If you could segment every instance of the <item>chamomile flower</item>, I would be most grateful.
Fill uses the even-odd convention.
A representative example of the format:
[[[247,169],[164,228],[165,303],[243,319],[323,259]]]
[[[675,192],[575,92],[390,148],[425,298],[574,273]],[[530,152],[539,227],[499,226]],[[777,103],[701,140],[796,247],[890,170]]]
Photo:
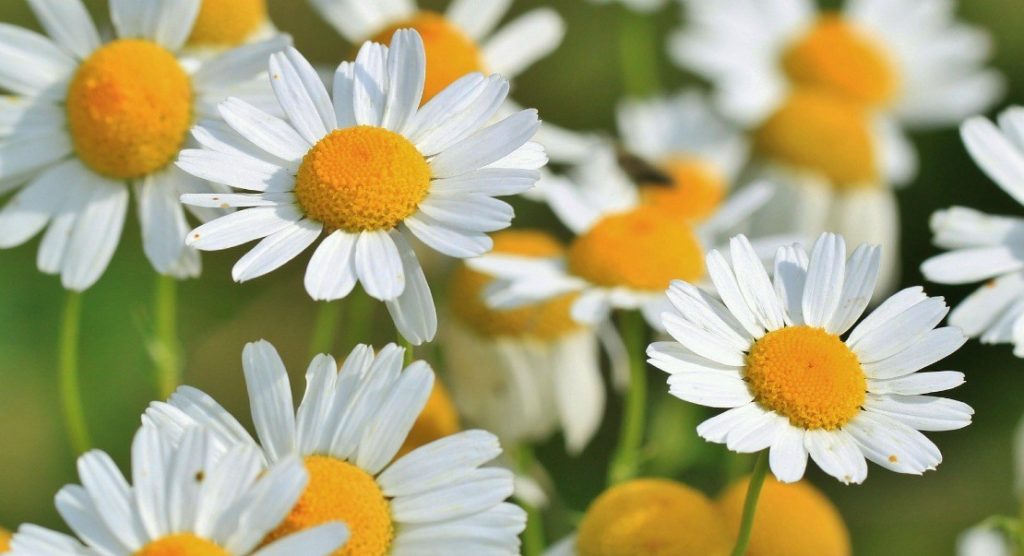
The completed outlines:
[[[201,55],[236,47],[271,37],[277,32],[269,17],[266,0],[202,0],[199,12],[186,43],[186,48]]]
[[[1014,354],[1024,358],[1024,232],[1024,218],[1017,216],[999,216],[986,214],[966,207],[954,207],[934,213],[931,219],[934,244],[951,251],[928,259],[920,268],[929,281],[946,284],[986,282],[954,309],[950,317],[951,324],[961,327],[968,336],[980,338],[983,343],[1009,343],[1014,345]],[[1018,203],[1024,203],[1024,144],[1021,134],[1024,129],[1024,109],[1015,107],[1006,110],[999,116],[998,125],[982,117],[969,119],[961,126],[961,135],[969,153],[984,172]]]
[[[725,524],[714,505],[705,495],[687,485],[664,479],[635,479],[612,487],[591,503],[579,525],[577,532],[551,548],[544,556],[630,556],[639,554],[672,555],[698,555],[721,556],[728,554],[733,544]]]
[[[344,545],[349,533],[344,525],[333,521],[320,527],[264,543],[274,526],[287,515],[304,490],[308,477],[298,457],[282,458],[267,470],[261,464],[260,452],[252,446],[241,444],[223,449],[208,430],[195,426],[186,428],[175,439],[153,427],[144,427],[137,433],[132,446],[132,481],[130,485],[106,452],[92,451],[78,458],[78,469],[82,485],[67,485],[56,495],[56,508],[70,528],[92,552],[112,556],[155,556],[168,554],[198,556],[280,556],[294,554],[327,555]],[[34,530],[22,541],[20,532],[13,542],[16,550],[28,549],[29,543],[71,544],[72,540]]]
[[[571,308],[572,316],[580,323],[594,325],[605,322],[611,309],[642,310],[652,326],[660,327],[659,315],[665,306],[664,287],[676,278],[699,282],[704,276],[703,259],[705,250],[752,214],[771,196],[772,188],[763,183],[747,187],[720,205],[699,215],[675,212],[679,206],[689,206],[674,196],[665,196],[673,202],[663,204],[661,199],[645,200],[631,178],[620,166],[615,151],[606,147],[593,152],[591,160],[577,168],[572,180],[554,176],[544,182],[548,203],[566,226],[576,234],[563,256],[544,259],[505,254],[492,254],[470,260],[470,267],[501,279],[486,290],[487,301],[493,308],[514,308],[570,293],[577,293]],[[679,195],[689,195],[689,190],[679,189]]]
[[[493,309],[484,302],[483,295],[493,278],[462,265],[452,273],[448,288],[448,319],[440,339],[455,400],[463,415],[470,421],[498,435],[504,443],[530,442],[543,440],[559,429],[563,431],[567,450],[572,453],[580,452],[596,432],[603,417],[606,397],[600,366],[597,328],[577,323],[569,314],[576,295],[568,293],[540,303],[509,310]],[[550,235],[534,230],[508,230],[495,235],[495,254],[511,254],[539,259],[559,258],[564,254],[564,247]]]
[[[0,212],[0,248],[18,246],[46,228],[38,253],[37,265],[42,272],[60,274],[64,288],[84,291],[103,274],[118,244],[128,205],[130,185],[135,190],[145,253],[157,272],[183,278],[199,274],[199,254],[183,245],[189,226],[178,198],[181,194],[213,192],[222,188],[186,174],[171,164],[188,142],[188,131],[197,117],[216,117],[215,104],[232,94],[258,96],[266,83],[256,80],[265,70],[265,58],[288,43],[281,37],[235,49],[201,63],[182,58],[182,51],[200,7],[200,0],[112,0],[110,8],[117,39],[103,43],[81,0],[30,0],[30,4],[50,38],[8,24],[0,25],[0,45],[6,61],[0,71],[0,85],[14,94],[0,98],[0,193],[21,188]],[[204,221],[219,213],[209,209],[194,209],[192,214]]]
[[[336,73],[332,100],[310,64],[294,48],[270,57],[272,83],[288,122],[233,98],[219,106],[228,127],[202,123],[193,133],[204,148],[184,151],[177,164],[188,173],[253,193],[184,195],[183,203],[206,207],[231,206],[243,209],[198,227],[186,236],[188,245],[203,250],[224,249],[262,238],[261,242],[238,261],[231,274],[239,282],[262,276],[289,262],[325,234],[310,260],[305,277],[305,289],[316,301],[347,297],[358,280],[369,295],[385,302],[403,337],[416,344],[432,339],[436,331],[436,313],[427,281],[406,236],[411,235],[443,254],[463,258],[484,254],[493,244],[486,234],[509,226],[514,209],[494,196],[520,193],[533,186],[546,159],[540,146],[529,141],[540,125],[535,110],[524,110],[491,125],[486,124],[507,94],[509,84],[499,76],[467,75],[420,108],[425,67],[422,41],[414,30],[395,33],[390,49],[377,43],[365,43],[354,63],[341,63]]]
[[[770,468],[781,482],[794,482],[803,477],[809,455],[824,471],[845,483],[861,483],[867,476],[866,458],[894,472],[920,474],[937,466],[942,459],[938,448],[919,431],[955,430],[969,425],[974,410],[959,401],[927,395],[955,387],[963,382],[963,374],[955,371],[917,372],[956,351],[967,339],[957,327],[934,328],[949,311],[942,298],[928,298],[918,286],[894,294],[854,327],[869,302],[879,268],[878,246],[860,246],[847,261],[844,239],[832,234],[820,236],[809,258],[800,246],[781,247],[775,259],[774,284],[744,236],[731,240],[731,265],[717,250],[708,255],[708,272],[722,301],[684,281],[675,282],[667,293],[674,309],[663,315],[665,328],[675,341],[656,342],[648,348],[649,362],[669,374],[670,393],[684,401],[728,410],[700,424],[696,432],[708,441],[725,444],[731,450],[744,453],[770,449]]]
[[[358,345],[339,368],[330,355],[318,355],[308,367],[306,394],[296,411],[285,366],[273,346],[264,341],[246,345],[243,360],[255,428],[264,457],[269,463],[301,457],[311,479],[291,513],[271,525],[271,539],[337,520],[346,523],[352,535],[341,556],[518,552],[518,534],[525,528],[525,514],[517,507],[503,501],[513,492],[512,472],[494,467],[479,467],[502,453],[497,438],[481,430],[465,431],[425,445],[396,460],[395,456],[429,397],[435,376],[427,364],[419,361],[402,370],[404,350],[391,343],[375,355],[371,347]],[[181,428],[197,421],[221,432],[220,445],[258,445],[239,423],[210,397],[194,388],[181,387],[168,402],[152,404],[143,421],[172,435]]]

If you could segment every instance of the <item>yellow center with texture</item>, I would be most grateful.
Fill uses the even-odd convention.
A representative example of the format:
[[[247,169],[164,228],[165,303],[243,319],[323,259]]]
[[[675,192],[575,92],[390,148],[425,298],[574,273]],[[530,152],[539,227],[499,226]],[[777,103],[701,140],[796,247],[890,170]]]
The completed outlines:
[[[576,549],[579,556],[672,556],[685,555],[722,556],[728,554],[732,545],[724,523],[711,502],[701,493],[685,485],[664,479],[638,479],[614,486],[602,494],[591,504],[579,526]]]
[[[579,330],[581,326],[571,317],[570,309],[577,296],[573,294],[566,294],[541,302],[513,309],[497,309],[489,307],[483,298],[484,290],[494,280],[490,276],[473,270],[462,264],[452,275],[448,297],[452,313],[463,323],[470,326],[475,333],[490,337],[528,337],[542,339],[554,339],[573,331]],[[493,253],[518,255],[527,257],[546,258],[557,257],[564,254],[564,248],[555,238],[544,232],[532,230],[507,230],[495,234]]]
[[[895,96],[898,88],[898,77],[896,69],[882,46],[861,30],[834,13],[822,16],[803,38],[791,46],[782,59],[782,66],[788,77],[799,86],[816,87],[865,103],[876,106],[885,104]]]
[[[132,556],[231,556],[228,551],[213,543],[189,533],[183,533],[164,537],[147,544]]]
[[[400,29],[410,28],[416,30],[423,40],[426,60],[426,76],[423,95],[424,104],[453,82],[469,73],[476,72],[485,72],[484,65],[479,46],[458,27],[439,14],[432,12],[422,11],[409,20],[394,24],[374,37],[375,42],[389,44],[394,33]]]
[[[787,417],[792,425],[800,428],[833,430],[842,427],[857,415],[866,397],[866,378],[860,363],[853,351],[837,336],[818,328],[806,326],[794,326],[771,331],[755,342],[746,359],[745,377],[757,401],[762,407]]]
[[[720,205],[726,193],[726,179],[713,165],[701,160],[684,158],[671,160],[662,165],[662,169],[673,183],[665,185],[649,185],[641,184],[640,191],[643,202],[665,210],[670,215],[692,222],[700,222],[711,216]]]
[[[328,229],[354,232],[392,229],[416,211],[420,202],[427,196],[430,187],[431,169],[425,158],[408,139],[397,133],[379,127],[358,126],[334,131],[323,138],[306,154],[298,171],[295,186],[295,196],[307,216],[324,224]]]
[[[571,273],[599,286],[610,287],[625,287],[637,290],[664,291],[674,279],[696,282],[704,275],[704,253],[699,241],[692,229],[682,218],[669,215],[663,210],[652,206],[644,205],[627,212],[604,217],[571,244],[568,251],[568,265]]]
[[[387,553],[394,536],[394,530],[389,503],[373,477],[353,464],[329,456],[307,456],[304,461],[310,481],[295,507],[288,516],[266,539],[267,543],[293,533],[334,521],[344,522],[349,528],[350,538],[344,547],[335,552],[332,556],[381,556]]]
[[[142,177],[164,167],[173,161],[184,143],[192,121],[193,94],[189,77],[171,53],[155,43],[146,40],[124,39],[110,43],[96,51],[80,65],[69,86],[66,106],[71,138],[78,157],[95,172],[114,178],[125,179]]]
[[[188,41],[189,46],[208,47],[233,47],[244,43],[268,20],[266,0],[203,0]]]

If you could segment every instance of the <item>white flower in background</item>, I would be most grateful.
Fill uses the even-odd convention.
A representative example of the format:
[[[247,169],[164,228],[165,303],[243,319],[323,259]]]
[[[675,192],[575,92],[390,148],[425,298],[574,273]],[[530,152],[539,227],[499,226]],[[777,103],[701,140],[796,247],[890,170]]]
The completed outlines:
[[[575,295],[566,294],[544,302],[510,310],[493,309],[484,302],[483,294],[492,278],[462,265],[453,272],[448,287],[447,319],[440,338],[445,357],[447,376],[457,406],[467,420],[498,435],[505,444],[542,441],[556,431],[562,430],[569,453],[580,453],[597,430],[604,415],[606,395],[600,367],[599,336],[606,341],[612,361],[624,366],[625,350],[613,327],[607,326],[602,330],[576,322],[569,313]],[[561,257],[565,248],[554,237],[536,230],[510,230],[494,235],[496,254],[513,254],[542,260]]]
[[[731,264],[716,250],[707,255],[708,272],[722,301],[686,282],[676,281],[667,293],[674,309],[663,315],[664,325],[674,341],[656,342],[648,350],[651,364],[669,373],[670,393],[684,401],[729,410],[700,424],[696,432],[709,441],[724,444],[731,450],[745,454],[770,449],[770,468],[781,482],[794,482],[804,476],[808,455],[824,471],[845,483],[861,483],[867,476],[866,458],[894,472],[920,474],[937,466],[942,459],[938,448],[919,431],[955,430],[969,425],[974,410],[961,402],[925,394],[952,389],[965,381],[962,372],[916,372],[956,351],[967,339],[957,327],[935,328],[949,311],[942,298],[928,298],[918,286],[894,294],[854,327],[869,302],[879,268],[879,247],[861,245],[847,261],[843,238],[825,233],[816,243],[809,258],[801,246],[781,247],[775,259],[774,284],[744,236],[732,238]]]
[[[543,185],[548,203],[562,221],[575,235],[563,257],[541,259],[503,254],[492,254],[470,260],[470,267],[501,279],[485,292],[489,304],[495,308],[508,309],[542,301],[569,293],[579,293],[572,305],[572,316],[582,324],[595,325],[606,321],[612,309],[641,309],[651,325],[660,328],[659,316],[666,304],[664,289],[675,278],[700,281],[704,276],[703,260],[705,249],[712,247],[765,203],[772,193],[771,186],[761,183],[746,188],[721,203],[712,204],[699,214],[686,213],[697,202],[689,203],[691,193],[700,196],[700,190],[678,189],[679,196],[667,195],[646,200],[632,179],[620,165],[616,154],[609,146],[593,152],[590,161],[577,167],[572,181],[558,177],[548,178]],[[768,240],[772,252],[779,242]]]
[[[107,556],[154,556],[166,554],[205,554],[221,556],[282,556],[300,554],[327,556],[344,545],[349,533],[346,526],[336,521],[266,543],[266,538],[277,523],[287,515],[301,495],[309,478],[298,457],[283,458],[269,469],[263,466],[259,451],[250,445],[239,444],[226,449],[218,444],[211,432],[195,426],[180,430],[174,439],[153,427],[144,427],[137,433],[132,446],[132,481],[130,485],[108,454],[96,450],[79,457],[78,468],[82,485],[66,485],[56,496],[56,508],[72,531],[90,549],[82,550],[76,540],[36,527],[23,527],[11,542],[15,554],[47,555],[100,554]]]
[[[216,192],[222,188],[184,173],[171,163],[188,143],[188,131],[196,118],[216,117],[216,104],[230,95],[259,97],[265,86],[265,59],[288,44],[285,36],[233,50],[201,63],[180,58],[200,6],[198,0],[114,0],[110,7],[116,39],[103,43],[81,0],[30,0],[30,4],[50,38],[7,24],[0,24],[0,50],[5,60],[0,72],[0,85],[14,94],[0,98],[0,193],[21,188],[0,212],[0,249],[20,245],[47,228],[38,251],[37,265],[42,272],[60,274],[64,288],[81,291],[91,286],[105,270],[119,242],[132,185],[136,195],[145,253],[157,272],[181,278],[199,275],[199,254],[183,245],[189,226],[178,198],[181,194]],[[220,211],[197,208],[191,212],[202,221],[214,218]]]
[[[202,0],[200,9],[185,46],[190,53],[205,56],[245,44],[260,41],[274,36],[277,32],[268,15],[267,0]]]
[[[987,33],[956,20],[956,2],[944,0],[848,0],[842,12],[818,11],[813,0],[683,0],[688,24],[671,40],[670,53],[683,66],[712,80],[719,105],[727,115],[753,131],[754,147],[767,178],[784,186],[754,228],[768,234],[787,229],[814,235],[826,230],[840,233],[852,242],[879,243],[885,248],[879,291],[889,291],[898,280],[898,211],[890,185],[910,182],[918,171],[915,151],[901,128],[931,128],[950,125],[989,106],[1003,90],[1003,77],[984,66],[992,48]]]
[[[496,436],[481,430],[466,431],[426,444],[401,457],[395,457],[431,393],[435,375],[426,363],[419,361],[402,370],[404,350],[391,343],[375,355],[369,346],[358,345],[339,368],[333,357],[321,354],[312,360],[306,375],[308,389],[296,410],[286,369],[275,349],[265,341],[248,344],[242,354],[253,419],[262,452],[269,463],[301,458],[311,479],[291,514],[273,524],[272,539],[336,520],[346,523],[352,536],[345,548],[353,554],[446,554],[517,553],[526,515],[520,508],[503,501],[513,493],[513,473],[504,469],[482,466],[502,453]],[[244,428],[211,397],[191,387],[181,387],[167,403],[153,403],[143,421],[172,435],[182,428],[197,422],[218,430],[222,446],[258,446]]]
[[[596,4],[608,4],[618,2],[632,10],[643,13],[648,13],[657,11],[661,9],[667,4],[667,0],[588,0]]]
[[[354,63],[343,62],[336,72],[332,99],[308,62],[294,49],[271,56],[269,73],[287,122],[234,98],[219,106],[227,125],[201,123],[193,133],[204,149],[184,150],[177,165],[193,175],[228,185],[247,193],[184,195],[183,203],[204,207],[237,207],[243,209],[198,227],[186,236],[188,245],[203,250],[220,250],[263,239],[233,267],[232,277],[241,283],[280,268],[325,235],[310,260],[305,277],[306,292],[317,301],[347,297],[358,280],[369,295],[385,302],[401,334],[416,345],[435,337],[436,314],[428,283],[407,238],[410,234],[440,253],[460,258],[482,255],[493,246],[487,233],[510,226],[514,209],[495,196],[518,194],[533,186],[546,159],[542,147],[529,141],[540,125],[535,110],[524,110],[491,125],[487,124],[508,93],[508,82],[499,76],[467,75],[420,108],[425,73],[423,44],[415,30],[395,33],[390,49],[374,42],[363,45]]]
[[[954,309],[950,317],[951,324],[961,327],[968,336],[980,338],[983,343],[1009,343],[1014,345],[1014,354],[1024,358],[1024,218],[1017,216],[994,216],[969,208],[959,206],[935,212],[930,220],[935,244],[951,251],[928,259],[920,268],[929,281],[946,284],[985,283]],[[1001,112],[997,125],[982,117],[971,118],[961,126],[961,136],[968,151],[984,172],[1018,203],[1024,202],[1024,108],[1014,107]]]

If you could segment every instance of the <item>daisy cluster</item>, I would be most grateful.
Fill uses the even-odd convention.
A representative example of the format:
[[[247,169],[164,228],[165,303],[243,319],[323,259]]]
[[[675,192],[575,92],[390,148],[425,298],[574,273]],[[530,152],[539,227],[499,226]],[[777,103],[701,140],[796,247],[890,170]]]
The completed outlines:
[[[0,22],[0,249],[38,241],[36,266],[67,290],[58,346],[61,409],[80,481],[58,489],[54,504],[62,522],[0,530],[0,553],[21,556],[289,556],[749,554],[848,555],[856,544],[836,507],[805,475],[860,485],[875,468],[916,476],[938,469],[943,453],[927,433],[962,429],[972,422],[974,408],[944,395],[967,380],[964,371],[931,369],[972,339],[1009,344],[1024,358],[1024,220],[956,206],[932,215],[935,244],[947,251],[922,262],[923,276],[936,284],[984,284],[955,307],[900,279],[898,188],[913,184],[922,165],[908,132],[959,126],[967,152],[1004,192],[1024,204],[1024,108],[1008,108],[993,122],[980,115],[1001,97],[1005,79],[989,65],[991,38],[957,17],[955,0],[848,0],[836,11],[806,0],[596,0],[573,9],[616,12],[625,92],[614,111],[615,130],[570,130],[511,99],[514,79],[560,47],[568,26],[553,6],[522,10],[510,0],[450,0],[442,13],[408,0],[308,0],[309,7],[352,48],[331,60],[310,60],[271,18],[294,4],[272,0],[6,0],[27,4],[44,33]],[[156,287],[148,349],[160,391],[142,412],[124,463],[93,446],[78,381],[82,295],[103,278],[121,242],[131,205]],[[179,297],[178,282],[201,277],[203,253],[244,247],[229,271],[237,284],[275,275],[292,300],[318,306],[305,338],[311,354],[298,404],[285,358],[265,339],[244,344],[241,359],[249,416],[184,381],[221,375],[187,364],[178,334],[178,306],[199,306],[206,278]],[[996,517],[963,534],[957,550],[968,556],[1009,554],[1024,549],[1024,522]],[[703,82],[678,90],[659,87],[662,57]],[[579,478],[550,462],[552,453],[588,462]],[[596,494],[578,508],[561,486]],[[512,226],[518,210],[549,226]],[[672,11],[682,18],[668,34],[659,22]],[[300,43],[335,39],[294,32]]]

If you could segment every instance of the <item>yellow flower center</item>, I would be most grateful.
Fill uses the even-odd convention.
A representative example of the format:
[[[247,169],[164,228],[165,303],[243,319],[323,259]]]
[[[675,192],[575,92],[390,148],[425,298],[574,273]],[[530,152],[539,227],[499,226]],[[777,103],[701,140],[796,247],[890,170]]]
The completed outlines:
[[[631,211],[604,217],[571,244],[568,251],[568,265],[572,273],[600,286],[612,287],[623,286],[639,290],[658,291],[665,290],[673,279],[697,282],[704,274],[703,250],[691,227],[680,218],[671,216],[661,209],[643,205]]]
[[[374,478],[358,467],[342,460],[326,456],[310,456],[305,459],[305,466],[309,475],[309,482],[299,501],[286,519],[265,539],[268,543],[281,537],[333,521],[342,521],[349,527],[350,537],[345,547],[335,552],[332,556],[380,556],[387,553],[394,537],[394,529],[389,503]]]
[[[96,51],[80,65],[68,89],[67,112],[71,138],[79,158],[96,172],[115,178],[127,179],[144,176],[169,164],[178,153],[185,140],[192,121],[193,94],[189,77],[171,53],[155,43],[146,40],[124,39],[110,43]]]
[[[2,553],[10,550],[11,533],[3,529],[0,529],[0,553]]]
[[[641,184],[640,193],[644,202],[666,210],[670,215],[690,221],[701,221],[711,216],[724,198],[726,189],[725,177],[712,165],[704,161],[691,158],[672,159],[662,166],[662,170],[672,179],[672,185],[649,185]]]
[[[329,229],[338,229],[350,232],[391,229],[416,211],[420,202],[426,197],[430,187],[431,169],[425,158],[408,139],[397,133],[382,128],[369,126],[358,126],[334,131],[323,138],[306,154],[297,174],[295,192],[298,201],[307,216],[322,223]]]
[[[241,45],[268,20],[266,0],[203,0],[187,45],[196,46],[228,47]]]
[[[861,103],[819,90],[795,89],[780,108],[764,122],[754,134],[754,145],[761,154],[792,166],[814,170],[828,177],[839,187],[863,186],[878,183],[878,165],[869,113]]]
[[[747,356],[745,374],[757,402],[766,408],[787,417],[794,426],[806,429],[835,429],[843,426],[858,414],[866,395],[866,379],[858,358],[840,338],[821,329],[807,326],[792,326],[772,331],[756,341]]]
[[[657,556],[698,555],[715,556],[728,554],[732,545],[725,526],[713,505],[702,493],[679,483],[662,479],[639,479],[617,485],[602,494],[591,504],[579,526],[577,540],[577,552],[582,556],[625,556],[642,555]]]
[[[805,36],[789,48],[782,58],[782,66],[788,77],[799,85],[817,87],[873,105],[885,104],[895,96],[898,86],[897,72],[884,47],[862,31],[835,14],[827,14],[822,16]]]
[[[389,44],[392,36],[398,29],[409,28],[416,30],[423,39],[426,61],[426,75],[423,98],[424,104],[450,84],[468,73],[477,72],[486,72],[479,46],[458,27],[439,14],[423,10],[409,20],[394,24],[374,37],[375,42]]]
[[[456,433],[461,430],[457,411],[447,390],[440,380],[435,380],[431,394],[425,406],[396,456],[395,460],[413,450],[431,442]]]
[[[769,475],[764,483],[756,509],[747,556],[773,556],[777,555],[798,556],[848,556],[852,552],[848,531],[839,512],[825,496],[806,482],[787,484],[780,483]],[[718,499],[717,504],[734,538],[738,534],[749,478],[744,478],[729,486]]]
[[[190,533],[183,533],[167,536],[149,543],[136,552],[133,556],[231,556],[226,550],[208,540],[200,538]]]
[[[450,309],[456,318],[468,325],[477,333],[489,337],[529,337],[543,339],[553,339],[581,328],[570,315],[570,308],[576,298],[576,294],[567,294],[543,302],[509,310],[492,309],[483,299],[484,289],[494,278],[472,270],[462,264],[453,274],[449,286]],[[561,256],[564,252],[563,246],[551,236],[543,232],[530,230],[508,230],[493,235],[494,245],[493,252],[531,257],[548,258]]]

